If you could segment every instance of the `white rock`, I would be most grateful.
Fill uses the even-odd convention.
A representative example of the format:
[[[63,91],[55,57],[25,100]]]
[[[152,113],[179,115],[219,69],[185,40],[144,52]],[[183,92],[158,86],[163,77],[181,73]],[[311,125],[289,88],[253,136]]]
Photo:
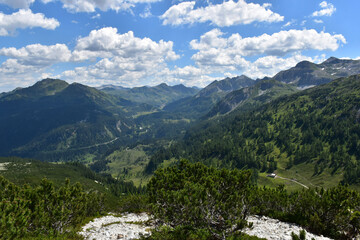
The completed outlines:
[[[146,222],[150,217],[145,213],[141,214],[127,214],[121,217],[117,217],[110,215],[95,219],[84,226],[79,234],[81,234],[85,239],[90,240],[96,239],[97,240],[111,240],[120,239],[125,240],[136,239],[140,237],[140,234],[147,235],[151,233],[147,230],[152,227],[145,226],[144,224],[134,224],[130,222]],[[272,219],[267,217],[253,216],[249,216],[248,221],[253,223],[253,228],[244,230],[244,232],[250,235],[271,240],[291,240],[291,233],[293,232],[298,235],[302,228],[294,224],[282,222],[276,219]],[[306,232],[306,239],[325,240],[330,240],[330,238],[319,236]]]
[[[137,223],[146,221],[150,218],[146,213],[138,214],[128,214],[121,217],[116,217],[112,215],[106,216],[99,218],[95,219],[84,226],[79,234],[85,237],[85,239],[92,240],[94,239],[99,240],[105,240],[120,239],[125,240],[136,239],[140,237],[140,233],[144,235],[149,234],[147,226],[137,224]],[[130,222],[136,222],[135,224]]]
[[[278,220],[266,217],[254,216],[250,216],[247,221],[253,223],[253,228],[243,231],[249,235],[250,235],[273,240],[291,240],[291,233],[293,232],[298,235],[302,228],[294,224],[282,222]],[[316,240],[330,240],[330,238],[315,235],[306,231],[306,239],[310,239],[314,238]]]

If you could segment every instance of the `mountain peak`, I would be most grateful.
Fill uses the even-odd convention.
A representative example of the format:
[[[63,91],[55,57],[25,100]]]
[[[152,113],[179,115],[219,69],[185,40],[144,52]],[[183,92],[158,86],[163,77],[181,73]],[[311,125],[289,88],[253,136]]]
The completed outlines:
[[[308,61],[302,61],[300,62],[294,67],[299,68],[312,68],[310,67],[317,65],[313,63]]]
[[[69,86],[69,84],[63,80],[47,78],[37,82],[33,85],[29,87],[16,90],[13,91],[7,94],[6,95],[7,100],[26,99],[36,99],[41,97],[53,95],[59,92],[60,92]]]
[[[322,63],[323,64],[332,64],[340,62],[341,60],[335,57],[331,57],[329,58]]]
[[[157,87],[162,87],[160,88],[168,87],[168,85],[166,83],[162,83],[156,86]]]

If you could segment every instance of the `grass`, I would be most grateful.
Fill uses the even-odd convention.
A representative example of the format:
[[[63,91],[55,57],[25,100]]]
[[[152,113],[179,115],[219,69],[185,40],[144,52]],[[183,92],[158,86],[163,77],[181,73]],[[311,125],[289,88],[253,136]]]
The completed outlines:
[[[317,175],[314,175],[314,163],[302,163],[293,166],[289,169],[279,167],[276,171],[277,175],[286,178],[293,179],[311,188],[315,188],[315,187],[328,189],[329,188],[337,186],[343,178],[343,172],[340,170],[338,170],[334,173],[332,173],[332,169],[327,168],[321,173]],[[281,184],[285,185],[285,188],[290,191],[300,190],[304,188],[304,187],[291,181],[277,178],[272,178],[266,177],[267,173],[259,173],[258,186],[266,186],[272,188],[274,188]],[[351,185],[350,188],[356,190],[360,190],[360,185]]]
[[[141,116],[152,114],[158,112],[157,110],[155,111],[149,111],[143,112],[139,112],[132,116],[133,118],[137,118]]]
[[[149,176],[144,176],[143,172],[149,160],[147,153],[143,150],[144,146],[140,145],[132,149],[128,148],[122,150],[118,150],[109,155],[106,159],[110,161],[109,165],[108,163],[109,168],[108,172],[115,178],[120,178],[131,181],[137,186],[146,184],[149,180]]]

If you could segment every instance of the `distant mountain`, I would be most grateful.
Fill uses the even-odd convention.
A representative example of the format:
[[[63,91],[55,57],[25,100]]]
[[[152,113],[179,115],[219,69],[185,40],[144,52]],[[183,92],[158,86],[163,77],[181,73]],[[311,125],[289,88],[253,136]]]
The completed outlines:
[[[45,79],[30,87],[21,89],[11,92],[0,98],[0,155],[16,155],[30,157],[37,157],[44,159],[46,153],[56,152],[59,153],[74,149],[79,149],[111,141],[124,135],[131,125],[131,120],[125,117],[121,99],[106,94],[98,90],[77,83],[69,84],[63,81],[54,79]]]
[[[227,94],[231,92],[242,88],[251,86],[255,84],[255,81],[243,75],[237,77],[231,78],[227,78],[220,81],[216,80],[200,91],[194,96],[179,100],[169,104],[163,109],[170,112],[181,113],[185,115],[193,118],[197,118],[205,114],[222,98]]]
[[[185,87],[184,85],[180,84],[181,85],[169,86],[163,82],[162,84],[152,87],[145,86],[141,87],[129,88],[125,88],[117,86],[109,85],[104,86],[99,89],[104,92],[108,94],[119,96],[122,98],[135,102],[149,104],[156,107],[162,107],[169,103],[177,100],[183,98],[195,95],[199,90],[196,88]]]
[[[101,90],[107,91],[118,90],[127,90],[131,89],[129,88],[124,87],[111,84],[107,84],[109,85],[103,85],[99,87],[96,87],[96,89]]]
[[[246,87],[251,86],[254,84],[254,80],[244,75],[243,75],[232,78],[226,78],[220,81],[216,80],[211,83],[199,92],[195,97],[203,97],[210,96],[214,94],[219,95],[224,95],[227,93]]]
[[[345,77],[356,74],[360,74],[360,60],[346,60],[332,57],[320,64],[317,64],[306,61],[299,62],[296,66],[287,70],[280,72],[273,77],[273,79],[286,83],[293,84],[299,87],[305,87],[318,85],[327,83],[337,78],[341,77]]]
[[[257,81],[255,85],[237,90],[229,93],[216,104],[206,116],[207,117],[212,117],[218,115],[223,115],[235,110],[244,110],[256,107],[271,101],[281,96],[294,93],[298,91],[295,86],[287,84],[272,79],[267,80]]]

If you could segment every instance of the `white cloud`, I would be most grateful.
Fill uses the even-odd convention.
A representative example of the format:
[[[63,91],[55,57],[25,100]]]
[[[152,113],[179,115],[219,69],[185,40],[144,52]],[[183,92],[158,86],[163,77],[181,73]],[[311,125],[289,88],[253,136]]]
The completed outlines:
[[[141,18],[148,18],[152,16],[151,10],[151,6],[150,5],[148,6],[144,9],[144,12],[139,15]]]
[[[160,40],[156,42],[148,38],[137,38],[132,31],[123,34],[119,34],[115,28],[103,28],[103,29],[91,31],[88,36],[78,39],[74,50],[71,52],[65,44],[58,44],[47,46],[39,44],[29,45],[18,49],[14,48],[4,48],[0,49],[0,55],[8,58],[0,66],[0,78],[3,76],[0,82],[0,88],[4,81],[13,81],[9,79],[23,78],[26,79],[35,74],[39,78],[45,73],[53,69],[54,64],[68,62],[78,62],[91,60],[93,63],[89,62],[83,67],[78,67],[64,72],[56,76],[65,80],[74,81],[79,81],[86,84],[96,85],[100,82],[115,83],[121,83],[124,85],[141,85],[148,81],[155,81],[163,79],[159,74],[167,69],[167,62],[176,60],[180,57],[173,50],[173,42]]]
[[[212,72],[205,69],[196,67],[194,66],[189,65],[184,67],[179,67],[175,66],[175,68],[171,70],[167,68],[164,69],[155,76],[156,78],[157,83],[165,82],[171,85],[179,84],[183,84],[187,86],[195,86],[204,87],[214,80],[219,79],[208,75]]]
[[[325,1],[324,1],[319,4],[319,5],[322,9],[318,11],[313,12],[312,15],[313,17],[330,16],[336,11],[336,9],[333,4],[329,3],[328,3]]]
[[[47,46],[39,44],[33,44],[19,49],[13,48],[4,48],[0,49],[0,55],[10,58],[6,61],[16,61],[16,64],[20,64],[23,66],[28,66],[45,67],[50,66],[56,63],[63,62],[68,62],[71,58],[71,53],[67,46],[63,44],[59,44]]]
[[[253,78],[261,78],[267,76],[272,76],[278,72],[294,66],[300,61],[306,60],[311,61],[318,61],[325,56],[321,56],[313,58],[302,55],[300,51],[309,50],[337,50],[341,43],[346,43],[345,38],[341,35],[333,35],[323,32],[318,32],[314,30],[296,30],[282,31],[269,35],[265,34],[253,37],[243,38],[238,34],[233,34],[228,37],[218,29],[214,29],[202,35],[199,40],[192,40],[190,43],[191,48],[199,51],[192,56],[197,67],[197,71],[193,70],[194,73],[201,73],[206,75],[217,74],[221,74],[228,71],[230,75],[242,73]],[[250,61],[245,57],[250,56],[259,56],[256,60]]]
[[[225,34],[218,29],[213,29],[200,37],[200,40],[192,40],[190,43],[191,48],[199,51],[191,57],[198,65],[217,66],[222,66],[231,69],[231,67],[238,68],[248,64],[246,62],[242,57],[247,56],[252,56],[266,54],[266,55],[283,56],[287,54],[304,50],[335,50],[339,47],[340,43],[346,43],[345,39],[341,34],[333,35],[323,32],[318,32],[315,30],[297,30],[281,31],[272,35],[264,34],[257,37],[242,38],[239,34],[233,34],[227,38],[221,37]]]
[[[283,27],[287,27],[292,25],[292,22],[288,21],[290,22],[287,22],[287,23],[283,25]]]
[[[25,9],[29,8],[30,5],[34,2],[36,1],[34,0],[0,0],[0,4],[4,4],[9,6],[13,8],[20,8]]]
[[[89,81],[95,81],[95,79],[115,83],[121,82],[124,86],[130,83],[136,85],[145,80],[158,75],[158,73],[167,68],[166,62],[177,60],[179,57],[173,50],[173,42],[169,41],[167,42],[162,40],[156,42],[148,38],[137,38],[132,31],[122,34],[117,33],[117,28],[106,27],[99,30],[92,30],[89,35],[83,38],[78,39],[74,50],[72,54],[72,61],[95,60],[101,58],[99,61],[92,65],[85,67],[80,67],[63,73],[64,79],[86,79]]]
[[[0,36],[6,36],[11,35],[15,33],[16,29],[21,29],[39,27],[46,29],[53,30],[59,26],[60,24],[56,19],[52,18],[47,18],[41,13],[34,13],[30,10],[20,9],[19,11],[9,15],[4,14],[0,12]]]
[[[13,74],[20,75],[26,73],[30,71],[37,71],[38,68],[34,67],[35,66],[21,64],[17,59],[9,59],[7,60],[1,64],[0,68],[0,72],[3,74]]]
[[[137,4],[146,3],[151,3],[161,1],[163,0],[41,0],[45,3],[47,3],[53,1],[60,1],[63,3],[63,7],[67,9],[68,11],[73,12],[95,12],[97,8],[98,9],[102,11],[112,10],[119,11],[128,10],[133,7]]]
[[[319,24],[323,23],[323,20],[318,19],[314,19],[314,22]]]
[[[19,63],[17,59],[8,59],[0,65],[0,87],[1,91],[8,91],[16,88],[17,87],[26,87],[33,84],[41,78],[44,69],[38,66],[24,65],[21,63]]]
[[[171,25],[192,24],[198,22],[210,22],[213,24],[221,27],[242,24],[249,24],[253,22],[276,22],[283,21],[284,17],[267,9],[272,5],[266,4],[261,5],[252,3],[246,3],[245,0],[239,0],[236,2],[229,0],[219,4],[202,7],[195,9],[195,1],[182,2],[169,8],[160,18],[162,19],[164,25]]]
[[[122,34],[118,34],[116,28],[109,27],[98,30],[94,30],[90,32],[89,36],[79,39],[78,40],[73,54],[76,61],[90,59],[96,57],[106,57],[108,58],[116,56],[126,59],[149,60],[158,62],[171,61],[178,59],[180,57],[172,50],[173,46],[173,42],[170,41],[166,42],[162,40],[155,42],[148,38],[137,38],[132,31]]]
[[[101,16],[99,13],[91,17],[93,19],[99,19]]]

